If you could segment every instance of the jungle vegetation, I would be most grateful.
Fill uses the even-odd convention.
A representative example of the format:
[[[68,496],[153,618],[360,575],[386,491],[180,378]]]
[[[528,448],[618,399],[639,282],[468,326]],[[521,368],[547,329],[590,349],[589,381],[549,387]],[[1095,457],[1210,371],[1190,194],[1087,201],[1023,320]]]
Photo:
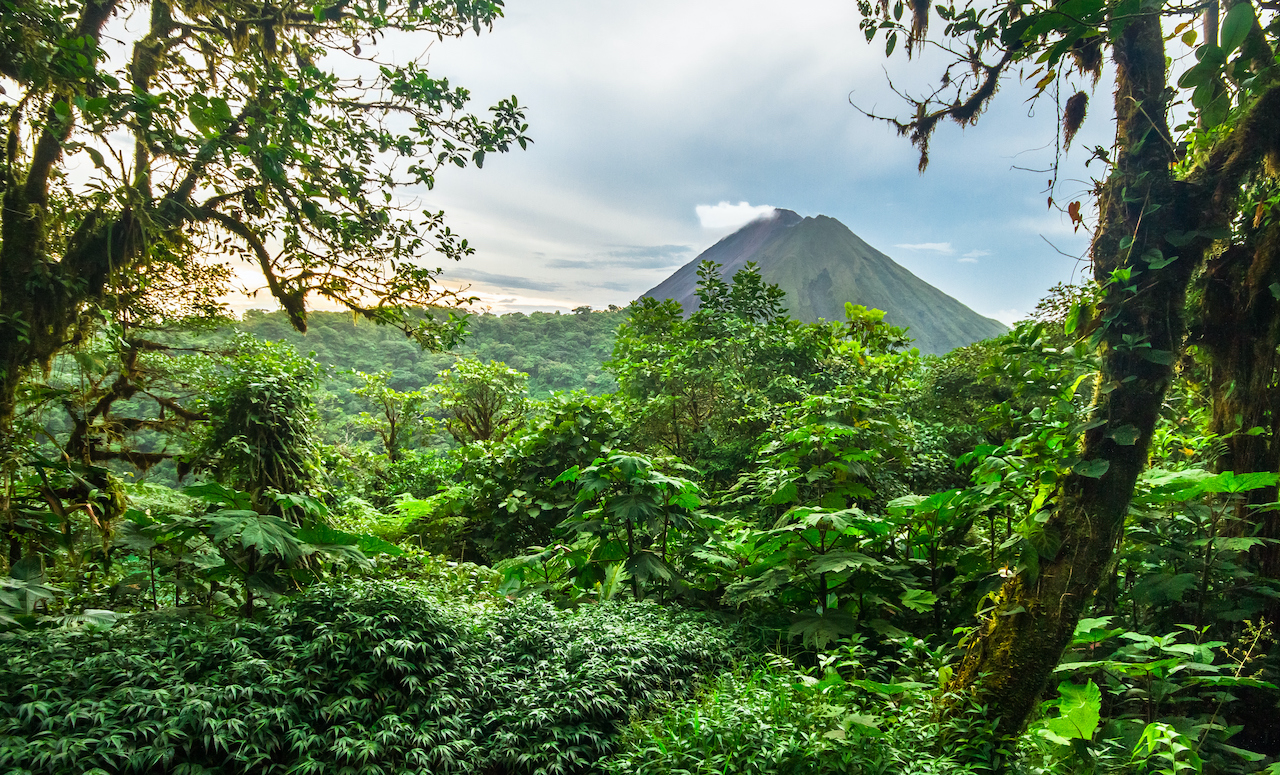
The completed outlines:
[[[1056,489],[1083,461],[1076,442],[1097,386],[1097,357],[1085,338],[1066,335],[1067,318],[1100,294],[1095,286],[1061,287],[1010,334],[937,357],[920,355],[881,312],[849,306],[844,323],[799,323],[780,307],[780,292],[748,268],[727,282],[712,263],[702,266],[699,311],[685,318],[675,302],[640,301],[620,313],[584,311],[570,318],[621,319],[606,368],[617,390],[531,393],[526,373],[457,353],[428,385],[392,387],[389,370],[359,374],[348,433],[327,432],[321,409],[334,400],[315,357],[242,331],[157,331],[156,339],[217,345],[137,354],[106,327],[24,385],[19,413],[23,460],[15,477],[3,606],[0,761],[19,772],[181,771],[742,772],[1260,772],[1275,762],[1277,580],[1268,575],[1256,500],[1280,475],[1224,469],[1231,440],[1215,432],[1210,358],[1197,346],[1184,351],[1108,575],[1084,610],[1047,691],[1012,735],[977,694],[952,688],[956,671],[1002,605],[1007,578],[1037,578],[1062,544],[1049,523]],[[161,400],[105,402],[125,367]]]
[[[1280,590],[1276,383],[1280,23],[1270,0],[1184,5],[1153,0],[863,5],[865,35],[893,50],[941,44],[958,62],[897,127],[926,154],[939,121],[976,121],[1005,77],[1039,68],[1040,87],[1099,77],[1109,56],[1116,76],[1117,140],[1102,150],[1096,220],[1073,202],[1067,212],[1095,230],[1090,281],[1058,289],[1008,334],[938,356],[922,356],[882,312],[847,304],[843,321],[801,323],[751,265],[727,279],[713,263],[699,268],[697,312],[649,298],[620,311],[464,319],[437,290],[422,258],[470,250],[434,213],[409,217],[380,192],[528,142],[514,97],[482,117],[465,112],[467,93],[411,65],[351,83],[319,65],[393,29],[457,36],[494,22],[500,3],[343,2],[331,7],[92,2],[6,4],[0,58],[7,123],[0,250],[0,511],[0,769],[26,773],[614,772],[1280,773],[1277,726]],[[219,314],[228,250],[255,262],[283,311],[229,324]],[[1068,145],[1090,98],[1085,87],[1063,105]],[[306,312],[308,293],[350,308],[343,321]],[[1195,61],[1174,80],[1165,53],[1171,45],[1195,47]],[[86,187],[63,166],[81,154],[99,171]],[[122,39],[109,22],[131,12],[147,18]],[[280,321],[316,337],[292,344]]]

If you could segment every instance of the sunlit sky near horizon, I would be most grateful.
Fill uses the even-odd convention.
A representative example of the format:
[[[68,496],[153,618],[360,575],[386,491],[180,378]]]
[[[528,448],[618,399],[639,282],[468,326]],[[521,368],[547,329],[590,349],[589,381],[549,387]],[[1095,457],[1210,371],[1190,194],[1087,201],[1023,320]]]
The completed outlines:
[[[447,214],[450,225],[476,248],[475,256],[445,266],[444,284],[464,285],[494,312],[627,304],[726,234],[773,207],[832,216],[923,279],[981,313],[1008,322],[1024,317],[1052,284],[1081,277],[1088,236],[1046,205],[1048,168],[1054,159],[1057,117],[1053,99],[1028,104],[1031,86],[1011,80],[976,127],[942,126],[935,135],[928,171],[917,175],[917,152],[888,125],[864,117],[849,102],[883,113],[904,114],[907,106],[888,89],[888,73],[898,87],[918,93],[941,72],[942,59],[907,60],[901,49],[886,62],[882,44],[866,45],[853,0],[797,0],[787,4],[737,0],[653,0],[637,4],[594,0],[507,0],[506,17],[479,36],[430,43],[430,71],[472,91],[476,110],[514,93],[526,107],[532,146],[487,159],[484,169],[444,170],[433,192],[399,191]],[[1110,144],[1110,97],[1104,81],[1091,98],[1090,115],[1064,163],[1055,197],[1064,204],[1091,187],[1084,148]],[[383,54],[404,61],[422,50],[399,40]],[[1088,83],[1063,82],[1063,98]]]

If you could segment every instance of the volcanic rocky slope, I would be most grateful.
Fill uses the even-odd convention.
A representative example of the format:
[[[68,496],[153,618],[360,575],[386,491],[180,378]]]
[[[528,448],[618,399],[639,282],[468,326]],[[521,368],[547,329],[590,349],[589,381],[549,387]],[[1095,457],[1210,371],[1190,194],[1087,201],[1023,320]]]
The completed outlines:
[[[984,317],[919,278],[859,238],[843,224],[829,216],[802,217],[790,210],[776,209],[773,214],[750,223],[716,243],[643,296],[678,300],[688,315],[697,309],[697,267],[704,259],[719,263],[722,275],[727,281],[748,262],[755,261],[764,280],[779,285],[786,293],[786,305],[791,316],[809,322],[824,319],[834,321],[845,320],[844,304],[848,302],[886,311],[886,322],[909,328],[909,334],[923,353],[937,354],[1006,332],[1004,324]]]

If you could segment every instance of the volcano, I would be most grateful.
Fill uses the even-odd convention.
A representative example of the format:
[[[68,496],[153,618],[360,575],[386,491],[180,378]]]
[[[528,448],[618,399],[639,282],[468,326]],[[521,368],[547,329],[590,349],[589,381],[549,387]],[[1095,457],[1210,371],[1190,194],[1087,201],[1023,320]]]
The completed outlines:
[[[643,296],[678,301],[688,315],[697,309],[697,266],[707,259],[720,265],[722,277],[727,281],[749,262],[755,262],[763,279],[785,290],[789,315],[807,322],[845,320],[845,302],[885,311],[885,321],[907,329],[922,353],[938,354],[1007,332],[1005,324],[983,316],[919,278],[861,239],[842,223],[828,216],[802,217],[790,210],[775,209],[772,214],[753,221],[716,243]]]

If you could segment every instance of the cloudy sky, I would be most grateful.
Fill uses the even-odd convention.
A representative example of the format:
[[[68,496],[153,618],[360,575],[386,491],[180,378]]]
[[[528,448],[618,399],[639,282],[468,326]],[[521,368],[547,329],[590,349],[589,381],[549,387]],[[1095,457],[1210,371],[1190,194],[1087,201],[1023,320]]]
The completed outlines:
[[[928,172],[916,174],[916,152],[890,128],[860,115],[849,102],[885,113],[903,113],[903,104],[887,89],[887,73],[899,87],[919,89],[940,71],[939,61],[908,61],[900,51],[886,63],[882,46],[863,42],[854,0],[797,0],[787,4],[749,0],[508,0],[506,17],[491,32],[431,45],[430,70],[470,89],[480,109],[514,93],[527,108],[533,146],[487,160],[484,170],[447,170],[422,203],[447,212],[452,226],[476,246],[476,256],[446,267],[445,284],[468,284],[494,312],[626,304],[743,223],[774,206],[833,217],[916,274],[985,315],[1010,322],[1027,314],[1050,285],[1080,276],[1087,238],[1046,205],[1046,168],[1054,158],[1055,107],[1051,100],[1029,105],[1030,87],[1010,81],[977,127],[944,126],[936,133]],[[1100,90],[1076,147],[1108,144],[1108,94]],[[1066,202],[1090,187],[1083,153],[1070,155],[1056,197]],[[396,45],[397,55],[407,58],[412,47]]]

